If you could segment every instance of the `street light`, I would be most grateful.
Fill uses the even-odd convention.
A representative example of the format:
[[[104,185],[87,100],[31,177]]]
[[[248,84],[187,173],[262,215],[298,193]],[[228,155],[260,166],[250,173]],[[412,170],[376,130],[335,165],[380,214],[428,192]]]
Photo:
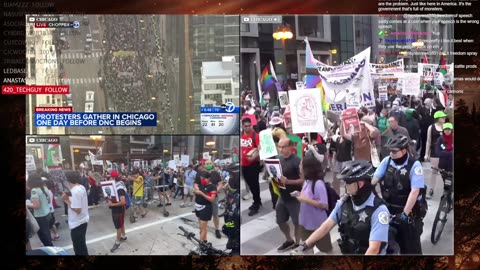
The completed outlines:
[[[208,146],[215,146],[215,142],[212,138],[212,140],[206,142],[205,144]]]
[[[290,27],[287,23],[286,25],[282,25],[276,28],[275,32],[272,35],[275,40],[282,40],[291,39],[293,38],[293,34],[290,29]]]

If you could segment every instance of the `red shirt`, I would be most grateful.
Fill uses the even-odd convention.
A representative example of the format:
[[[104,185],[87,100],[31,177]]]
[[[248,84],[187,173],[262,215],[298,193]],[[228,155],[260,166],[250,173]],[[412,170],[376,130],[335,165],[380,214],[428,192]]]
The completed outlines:
[[[259,135],[257,132],[255,135],[255,142],[252,141],[253,133],[253,129],[251,132],[247,134],[244,131],[241,136],[241,145],[240,143],[241,149],[241,166],[249,166],[256,162],[259,160],[251,162],[247,160],[247,156],[248,152],[255,148],[259,145]]]

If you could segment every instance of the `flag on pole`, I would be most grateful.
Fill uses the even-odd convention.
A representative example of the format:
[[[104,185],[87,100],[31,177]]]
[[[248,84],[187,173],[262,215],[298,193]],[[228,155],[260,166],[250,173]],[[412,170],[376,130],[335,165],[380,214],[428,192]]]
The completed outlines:
[[[428,59],[426,55],[427,54],[425,54],[422,60],[422,63],[427,64],[428,64]]]
[[[443,75],[447,74],[446,65],[447,65],[444,53],[442,53],[440,59],[439,67],[439,71],[437,71],[443,74]]]
[[[261,75],[261,83],[263,91],[265,91],[269,89],[270,87],[275,86],[275,82],[274,77],[270,74],[269,70],[269,66],[265,66],[265,67]]]
[[[325,93],[322,84],[320,76],[316,63],[320,62],[314,58],[310,45],[307,38],[305,38],[306,46],[306,57],[305,62],[306,66],[305,89],[314,88],[319,88],[321,92],[322,108],[324,112],[328,111],[329,105],[325,98]]]

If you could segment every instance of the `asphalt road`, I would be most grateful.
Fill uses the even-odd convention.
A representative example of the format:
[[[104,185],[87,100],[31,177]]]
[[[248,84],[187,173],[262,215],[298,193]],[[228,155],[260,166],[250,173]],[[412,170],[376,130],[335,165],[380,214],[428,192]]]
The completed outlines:
[[[267,183],[261,180],[261,197],[263,206],[258,213],[252,217],[248,216],[248,207],[252,204],[252,199],[246,201],[242,201],[241,249],[241,255],[258,255],[262,254],[269,255],[289,255],[290,251],[278,252],[277,248],[286,240],[275,221],[276,214],[272,207],[271,198]],[[449,255],[453,254],[453,211],[449,214],[447,223],[438,244],[433,245],[430,240],[432,226],[443,190],[443,183],[439,182],[436,186],[433,199],[427,200],[429,209],[424,220],[424,230],[421,236],[423,255]],[[332,242],[334,249],[328,254],[320,252],[315,248],[316,255],[342,255],[337,243],[337,239],[339,238],[338,227],[334,227],[330,233]],[[429,181],[431,173],[430,163],[423,163],[424,172],[427,185],[429,185]],[[330,171],[326,177],[326,182],[331,182],[333,175]],[[293,225],[290,220],[291,233],[293,237]],[[245,181],[241,181],[243,191],[245,188]],[[344,191],[343,187],[341,196]]]

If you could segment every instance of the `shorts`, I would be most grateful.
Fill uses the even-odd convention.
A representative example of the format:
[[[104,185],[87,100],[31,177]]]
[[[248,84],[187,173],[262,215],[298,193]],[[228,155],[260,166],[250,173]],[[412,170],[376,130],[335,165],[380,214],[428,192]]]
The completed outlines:
[[[143,197],[141,197],[135,196],[134,199],[134,204],[137,205],[141,205],[143,201]]]
[[[214,217],[218,217],[218,196],[216,196],[214,201],[211,203],[212,207],[212,214]]]
[[[276,220],[277,224],[283,224],[287,222],[291,216],[292,222],[295,225],[299,225],[299,219],[300,203],[299,201],[295,199],[291,199],[287,201],[285,201],[281,198],[279,198],[276,205],[275,210],[276,208]]]
[[[114,225],[117,230],[123,227],[124,225],[124,219],[125,211],[123,211],[119,213],[112,213],[112,217]]]
[[[315,245],[319,250],[323,252],[327,252],[331,251],[333,247],[331,241],[330,233],[328,232],[325,236],[315,243]],[[308,230],[301,226],[302,234],[302,240],[304,241],[315,231],[311,230]]]
[[[212,217],[212,205],[210,204],[206,205],[202,205],[195,203],[195,213],[198,218],[202,221],[210,221]]]
[[[184,186],[184,195],[188,196],[189,195],[193,195],[193,186]]]

